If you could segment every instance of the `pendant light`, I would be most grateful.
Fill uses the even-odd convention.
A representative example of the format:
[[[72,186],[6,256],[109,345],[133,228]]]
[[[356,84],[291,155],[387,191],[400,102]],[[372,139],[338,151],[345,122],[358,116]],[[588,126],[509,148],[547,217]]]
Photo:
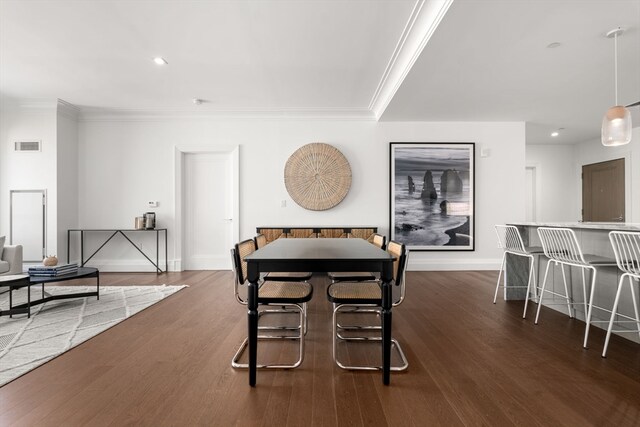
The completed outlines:
[[[614,59],[615,81],[615,106],[611,107],[606,113],[602,122],[602,144],[605,146],[617,146],[626,144],[630,142],[632,131],[631,116],[629,110],[618,103],[618,72],[617,49],[617,37],[625,31],[619,27],[606,33],[608,38],[614,38]]]

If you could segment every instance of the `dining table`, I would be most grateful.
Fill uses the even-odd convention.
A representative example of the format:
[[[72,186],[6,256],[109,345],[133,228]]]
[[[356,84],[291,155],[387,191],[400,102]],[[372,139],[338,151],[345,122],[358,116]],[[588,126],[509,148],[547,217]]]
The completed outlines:
[[[391,284],[393,273],[393,263],[395,259],[392,255],[363,239],[357,238],[280,238],[254,252],[245,258],[247,263],[248,293],[248,316],[249,385],[256,386],[258,333],[258,290],[261,274],[269,272],[305,272],[322,273],[331,272],[367,271],[379,273],[382,292],[381,314],[382,330],[382,374],[383,384],[388,385],[390,381],[392,309],[392,291]]]

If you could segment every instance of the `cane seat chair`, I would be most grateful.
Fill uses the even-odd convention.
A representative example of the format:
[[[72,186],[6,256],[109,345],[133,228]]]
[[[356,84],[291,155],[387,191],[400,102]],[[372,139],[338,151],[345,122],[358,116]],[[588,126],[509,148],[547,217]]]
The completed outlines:
[[[332,283],[341,281],[354,282],[368,281],[375,280],[376,276],[370,272],[329,272],[328,275]],[[376,246],[384,250],[386,243],[386,236],[375,233],[371,239],[371,243]]]
[[[309,281],[312,276],[312,272],[271,272],[266,274],[261,278],[266,281]],[[257,234],[254,239],[256,248],[259,249],[267,245],[267,240],[265,234]]]
[[[533,292],[533,298],[537,301],[537,286],[536,275],[535,256],[543,253],[542,247],[529,247],[525,246],[520,233],[517,227],[508,225],[496,225],[495,229],[498,239],[498,247],[504,250],[493,301],[495,305],[498,296],[499,288],[502,287],[505,289],[505,300],[507,285],[500,283],[503,271],[505,271],[506,267],[507,254],[528,258],[530,262],[528,280],[526,286],[520,285],[508,285],[510,289],[526,288],[525,301],[523,313],[523,318],[526,317],[527,308],[531,293]]]
[[[616,266],[615,260],[595,255],[583,254],[574,231],[568,228],[539,227],[537,230],[542,244],[545,256],[549,259],[545,272],[543,283],[540,291],[538,307],[534,323],[538,324],[540,313],[545,292],[561,298],[565,302],[545,302],[546,305],[566,305],[570,318],[575,317],[575,305],[583,305],[585,317],[585,330],[583,347],[587,348],[590,324],[595,323],[606,322],[608,321],[592,321],[592,314],[593,308],[610,311],[601,307],[594,306],[593,302],[596,285],[597,267]],[[574,302],[568,286],[564,266],[581,268],[582,278],[583,302]],[[547,282],[549,270],[552,265],[561,267],[564,290],[564,294],[547,289]],[[590,289],[588,298],[585,271],[591,271]]]
[[[620,277],[607,331],[602,357],[606,357],[607,350],[612,332],[623,333],[636,333],[640,336],[640,318],[637,299],[634,287],[640,280],[640,232],[610,231],[609,236],[615,255],[617,266],[623,273]],[[635,318],[622,314],[618,313],[618,309],[620,300],[621,293],[625,279],[628,279],[632,302],[634,310]],[[636,329],[623,329],[613,330],[614,323],[635,323]],[[621,320],[616,317],[621,317],[628,320]]]
[[[292,309],[299,313],[299,320],[297,326],[258,326],[258,340],[299,340],[298,356],[297,361],[291,364],[257,364],[257,368],[266,368],[287,369],[299,367],[304,357],[304,350],[305,336],[307,329],[307,302],[311,299],[313,292],[312,286],[306,282],[278,281],[264,281],[259,284],[258,294],[259,318],[266,314],[288,314]],[[247,305],[247,298],[241,295],[240,288],[248,286],[247,275],[247,264],[244,258],[256,251],[254,239],[239,242],[231,252],[235,276],[234,293],[237,301],[243,305]],[[248,338],[245,338],[232,360],[232,368],[248,368],[248,364],[238,362],[248,345]],[[276,330],[279,334],[267,334],[263,332]],[[270,305],[283,308],[265,308]],[[291,330],[298,332],[291,336]]]
[[[360,311],[351,311],[354,307],[358,309],[374,309],[379,314],[382,303],[382,295],[381,282],[377,280],[362,282],[349,282],[343,281],[332,283],[327,290],[327,298],[333,305],[333,344],[332,348],[334,362],[341,368],[349,370],[380,370],[382,365],[348,365],[339,360],[337,353],[338,340],[347,342],[352,341],[358,341],[381,342],[382,338],[379,334],[372,336],[361,335],[357,336],[347,336],[340,331],[352,330],[374,332],[381,333],[381,325],[363,326],[341,326],[338,322],[338,314],[347,311],[350,315],[363,316]],[[392,304],[393,308],[399,305],[404,301],[406,287],[404,277],[408,256],[408,251],[404,244],[390,241],[386,250],[395,258],[393,269],[393,285],[399,289],[399,294]],[[391,367],[391,371],[402,371],[408,369],[408,362],[403,350],[396,339],[392,339],[392,346],[396,349],[401,361],[400,365]]]

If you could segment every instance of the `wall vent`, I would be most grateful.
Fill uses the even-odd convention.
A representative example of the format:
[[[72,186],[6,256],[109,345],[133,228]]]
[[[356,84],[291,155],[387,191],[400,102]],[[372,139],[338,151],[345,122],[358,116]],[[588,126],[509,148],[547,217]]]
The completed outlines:
[[[15,144],[15,151],[20,152],[36,152],[41,151],[41,141],[16,141]]]

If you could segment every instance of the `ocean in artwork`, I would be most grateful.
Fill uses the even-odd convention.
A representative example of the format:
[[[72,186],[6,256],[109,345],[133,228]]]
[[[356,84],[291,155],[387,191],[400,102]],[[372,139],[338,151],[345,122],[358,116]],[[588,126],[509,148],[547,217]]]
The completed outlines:
[[[469,247],[471,243],[466,236],[472,235],[472,223],[468,207],[472,205],[471,157],[471,152],[468,147],[444,147],[407,146],[394,148],[394,188],[393,219],[395,239],[408,245],[420,248],[463,246]]]

